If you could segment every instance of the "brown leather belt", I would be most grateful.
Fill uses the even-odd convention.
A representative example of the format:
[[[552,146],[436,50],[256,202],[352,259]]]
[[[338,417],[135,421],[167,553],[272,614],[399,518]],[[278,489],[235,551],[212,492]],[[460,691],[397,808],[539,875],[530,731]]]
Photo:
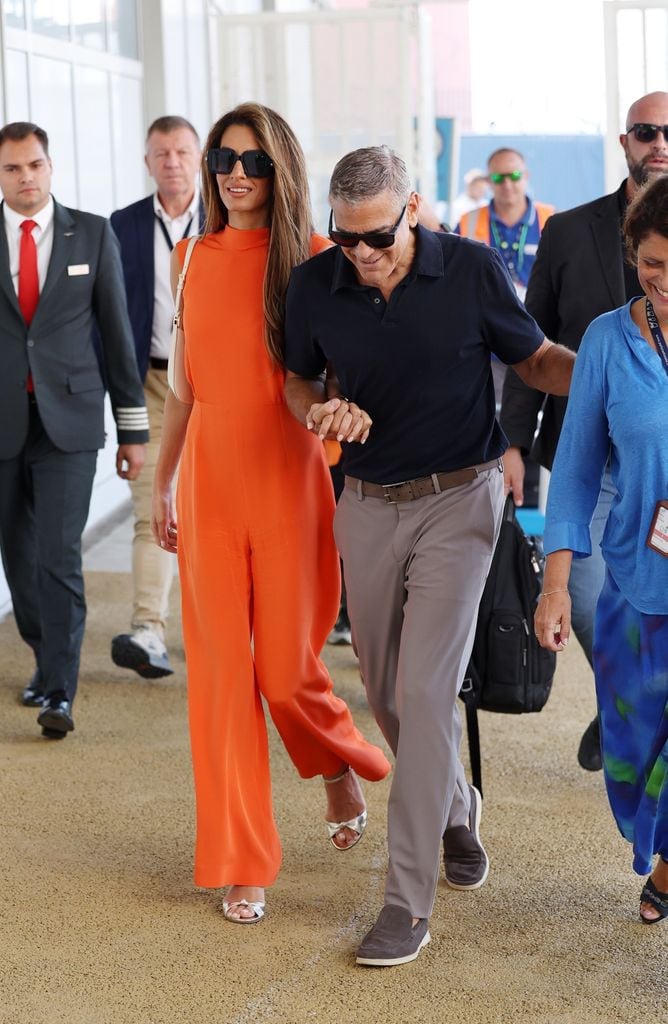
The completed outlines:
[[[168,359],[166,359],[155,357],[149,357],[149,364],[152,369],[163,370],[163,371],[168,369]]]
[[[502,473],[503,465],[501,458],[483,464],[447,473],[436,473],[429,476],[387,485],[378,484],[346,476],[344,484],[365,496],[382,498],[388,503],[397,503],[410,501],[462,485],[472,481],[482,472],[496,467]]]

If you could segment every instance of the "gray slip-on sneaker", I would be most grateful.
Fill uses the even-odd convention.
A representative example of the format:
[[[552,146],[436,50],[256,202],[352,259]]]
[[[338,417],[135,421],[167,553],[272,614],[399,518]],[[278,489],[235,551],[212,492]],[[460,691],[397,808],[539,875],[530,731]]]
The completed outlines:
[[[482,799],[477,789],[469,784],[470,798],[469,827],[461,826],[446,829],[443,838],[444,859],[446,880],[449,886],[458,890],[477,889],[483,885],[489,875],[489,859],[480,839],[479,831],[482,807]]]
[[[420,919],[413,928],[412,921],[412,914],[404,908],[393,905],[385,905],[381,911],[376,923],[365,936],[358,950],[356,960],[357,964],[373,966],[392,966],[407,963],[416,959],[420,951],[430,940],[427,919]]]

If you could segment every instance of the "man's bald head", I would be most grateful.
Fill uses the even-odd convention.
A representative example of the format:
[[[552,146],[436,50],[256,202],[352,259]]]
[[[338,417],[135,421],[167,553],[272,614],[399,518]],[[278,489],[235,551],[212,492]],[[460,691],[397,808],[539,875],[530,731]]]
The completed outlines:
[[[620,136],[620,142],[624,150],[630,175],[627,187],[629,198],[633,195],[639,186],[656,177],[668,173],[668,141],[664,130],[668,124],[668,92],[658,91],[646,95],[635,101],[629,109],[626,122],[626,132]],[[651,132],[651,125],[659,130]]]

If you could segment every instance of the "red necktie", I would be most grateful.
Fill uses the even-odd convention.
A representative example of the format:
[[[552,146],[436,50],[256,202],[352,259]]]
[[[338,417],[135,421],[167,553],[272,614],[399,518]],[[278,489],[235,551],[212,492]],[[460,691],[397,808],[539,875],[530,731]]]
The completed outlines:
[[[34,220],[25,220],[20,225],[22,236],[20,241],[19,264],[18,299],[19,306],[26,323],[29,327],[34,315],[39,299],[39,282],[36,245],[31,231],[38,225]],[[29,392],[34,392],[34,387],[31,373],[29,371],[25,389]]]
[[[39,299],[39,282],[36,245],[31,232],[38,224],[33,220],[25,220],[20,225],[22,236],[20,242],[19,265],[18,300],[20,308],[27,325],[31,324]]]

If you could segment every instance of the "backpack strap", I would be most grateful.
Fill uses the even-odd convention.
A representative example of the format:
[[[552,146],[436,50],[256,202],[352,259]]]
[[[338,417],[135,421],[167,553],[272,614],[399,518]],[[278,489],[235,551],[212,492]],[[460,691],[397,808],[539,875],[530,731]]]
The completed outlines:
[[[459,694],[465,706],[465,710],[472,783],[483,796],[482,782],[481,757],[479,726],[477,708],[477,692],[475,676],[475,670],[470,663]]]

